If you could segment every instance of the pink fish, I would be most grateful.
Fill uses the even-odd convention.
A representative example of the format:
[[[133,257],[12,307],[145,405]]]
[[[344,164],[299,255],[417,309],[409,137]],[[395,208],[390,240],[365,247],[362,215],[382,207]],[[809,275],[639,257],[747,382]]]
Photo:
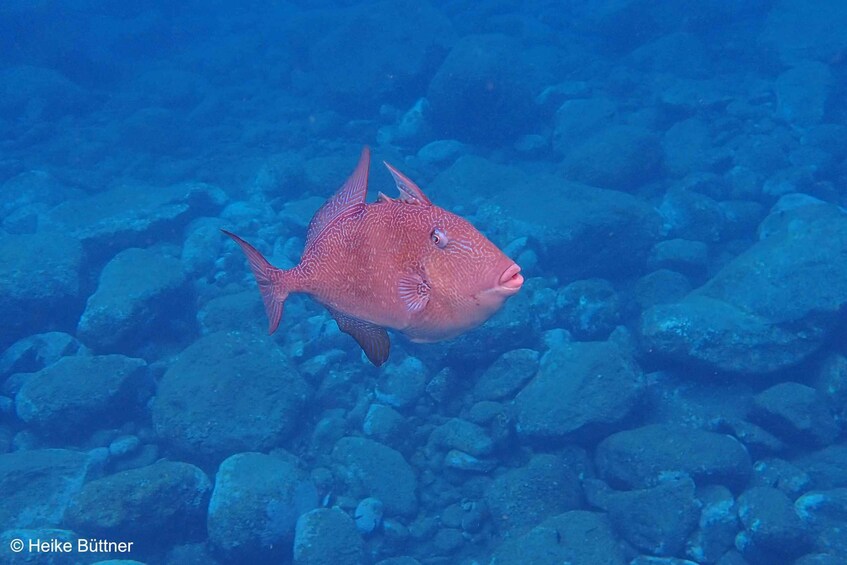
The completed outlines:
[[[376,202],[365,204],[370,157],[367,146],[362,152],[358,165],[348,180],[316,213],[309,225],[305,247],[300,263],[289,271],[275,268],[252,246],[237,236],[224,230],[244,250],[259,287],[269,319],[269,334],[278,328],[286,298],[293,292],[306,293],[328,308],[341,330],[355,338],[373,365],[380,366],[389,356],[390,342],[386,328],[399,332],[415,342],[432,342],[451,338],[481,324],[499,310],[507,298],[518,292],[523,283],[520,267],[463,218],[434,205],[414,182],[385,162],[401,195],[394,200],[380,193]]]

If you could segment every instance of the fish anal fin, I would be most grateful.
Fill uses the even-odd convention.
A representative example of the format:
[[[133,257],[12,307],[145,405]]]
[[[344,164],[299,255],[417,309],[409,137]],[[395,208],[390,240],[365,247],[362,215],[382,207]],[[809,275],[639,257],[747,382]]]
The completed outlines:
[[[390,350],[390,339],[385,329],[379,326],[343,313],[332,308],[328,308],[331,314],[336,321],[340,330],[354,338],[360,346],[369,360],[376,366],[380,366],[388,359]]]

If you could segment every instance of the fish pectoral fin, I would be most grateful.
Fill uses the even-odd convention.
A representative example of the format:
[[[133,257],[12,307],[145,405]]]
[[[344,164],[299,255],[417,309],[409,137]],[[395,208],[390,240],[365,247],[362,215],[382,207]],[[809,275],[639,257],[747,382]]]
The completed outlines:
[[[419,312],[425,308],[429,300],[431,292],[431,288],[428,282],[419,274],[406,274],[400,278],[398,285],[398,292],[401,299],[411,314]]]
[[[390,350],[390,339],[385,329],[369,322],[348,315],[334,309],[328,308],[341,331],[351,336],[355,339],[371,362],[378,367],[388,359]]]

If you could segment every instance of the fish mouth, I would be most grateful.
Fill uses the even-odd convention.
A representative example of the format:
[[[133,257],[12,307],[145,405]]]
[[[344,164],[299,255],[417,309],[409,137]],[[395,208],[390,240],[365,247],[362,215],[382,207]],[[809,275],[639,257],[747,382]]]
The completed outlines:
[[[519,265],[513,262],[501,275],[498,281],[498,288],[511,294],[517,292],[523,286],[524,278],[520,273],[521,269]]]

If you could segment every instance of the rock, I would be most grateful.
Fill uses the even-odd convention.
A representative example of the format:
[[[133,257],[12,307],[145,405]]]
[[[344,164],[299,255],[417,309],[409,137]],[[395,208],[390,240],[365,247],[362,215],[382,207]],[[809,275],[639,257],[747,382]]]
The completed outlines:
[[[297,520],[293,552],[295,565],[361,565],[365,563],[364,544],[356,529],[353,520],[338,508],[319,508],[305,513]]]
[[[357,530],[364,535],[372,533],[381,525],[384,511],[384,504],[378,499],[369,497],[360,501],[355,510],[354,519]]]
[[[761,425],[786,441],[804,445],[824,446],[834,441],[840,434],[839,427],[829,409],[823,396],[811,387],[795,382],[784,382],[773,386],[756,395],[752,415]]]
[[[372,404],[369,408],[363,423],[363,431],[365,435],[375,440],[390,446],[398,446],[402,444],[407,440],[406,433],[408,429],[406,421],[402,415],[391,407],[379,404]]]
[[[542,243],[538,252],[540,263],[550,266],[551,273],[565,280],[605,277],[630,276],[641,271],[652,245],[659,239],[661,220],[655,209],[631,195],[622,192],[605,190],[565,181],[560,176],[525,172],[518,167],[502,165],[477,156],[463,156],[435,178],[427,191],[431,194],[439,194],[444,206],[453,206],[452,197],[456,204],[467,204],[465,194],[486,195],[486,200],[497,202],[497,206],[479,209],[477,225],[489,224],[484,230],[492,241],[513,241],[523,236]],[[463,192],[457,195],[456,186],[465,187]],[[507,302],[507,306],[519,297],[522,293]],[[534,194],[532,199],[526,198],[526,194]],[[504,212],[511,221],[504,221]]]
[[[691,285],[687,277],[679,273],[665,269],[661,269],[650,273],[639,279],[635,285],[635,299],[640,307],[645,310],[655,305],[678,301],[690,292]]]
[[[847,357],[840,354],[832,354],[824,360],[814,381],[816,389],[826,397],[827,402],[833,409],[836,418],[843,422],[847,421]]]
[[[689,477],[661,482],[653,488],[609,493],[606,497],[605,503],[611,523],[624,539],[640,550],[658,556],[673,556],[681,552],[688,537],[697,526],[699,515],[699,505],[695,499],[693,482]]]
[[[734,547],[734,540],[739,527],[734,497],[727,488],[720,486],[709,486],[699,489],[697,497],[702,507],[699,518],[699,526],[689,540],[686,549],[686,554],[698,563],[713,563],[718,561],[721,556]]]
[[[844,532],[847,527],[847,489],[842,488],[825,491],[813,491],[805,494],[794,502],[795,511],[809,530],[814,534],[813,543],[815,550],[821,553],[839,557],[843,561],[847,556],[847,540],[844,536]]]
[[[578,469],[570,467],[564,458],[550,454],[537,454],[525,466],[510,470],[494,479],[485,490],[485,500],[490,510],[493,522],[502,533],[519,533],[530,529],[549,517],[581,507],[582,493]]]
[[[458,418],[452,418],[443,424],[433,429],[428,440],[428,446],[445,450],[455,449],[466,453],[478,458],[490,455],[493,449],[493,443],[485,429],[469,421]]]
[[[612,99],[604,97],[597,97],[593,98],[578,98],[566,100],[558,109],[554,118],[553,147],[558,154],[566,156],[579,144],[606,125],[617,111],[617,105]]]
[[[292,18],[286,35],[304,55],[299,64],[305,71],[295,75],[295,83],[307,92],[308,96],[357,113],[375,110],[386,101],[407,99],[409,92],[419,92],[425,88],[425,82],[449,48],[454,36],[450,22],[441,12],[428,3],[376,1],[337,9],[306,12],[301,16]],[[381,36],[383,44],[403,45],[403,49],[387,50],[361,38]],[[309,30],[322,29],[317,37]]]
[[[60,526],[65,512],[71,501],[81,489],[90,471],[90,461],[86,453],[62,449],[39,449],[0,454],[0,490],[3,494],[3,503],[0,507],[0,521],[5,527],[16,528],[46,528]]]
[[[532,442],[560,442],[577,437],[593,436],[626,418],[642,393],[642,376],[639,368],[632,358],[612,342],[576,342],[553,348],[543,356],[538,374],[515,398],[516,430],[521,439]]]
[[[382,402],[396,408],[409,408],[423,395],[426,385],[426,372],[422,363],[414,357],[407,357],[399,364],[388,364],[381,372],[380,378],[375,392],[376,398]]]
[[[664,134],[662,139],[663,159],[666,170],[675,177],[683,177],[688,174],[705,171],[714,171],[723,156],[717,148],[716,137],[713,124],[699,117],[692,117],[677,122],[670,126]]]
[[[145,346],[159,338],[166,339],[176,324],[181,321],[178,313],[185,310],[185,304],[192,302],[181,262],[145,249],[131,248],[118,253],[103,269],[96,292],[90,296],[78,324],[77,335],[97,352],[112,352],[134,350]],[[193,312],[188,308],[189,317],[193,319]]]
[[[296,521],[301,514],[317,506],[317,491],[305,472],[298,469],[294,462],[281,457],[252,452],[234,454],[222,462],[218,470],[208,510],[208,524],[209,540],[215,549],[228,559],[249,559],[261,562],[288,554],[294,537]]]
[[[186,275],[195,278],[204,278],[211,281],[215,271],[216,261],[221,256],[224,242],[221,237],[220,228],[224,227],[221,218],[199,218],[188,225],[180,256],[180,260]]]
[[[63,202],[49,212],[45,224],[51,231],[65,234],[82,243],[88,257],[97,262],[103,262],[121,250],[132,247],[145,247],[151,241],[162,241],[162,234],[180,234],[188,223],[195,218],[206,216],[215,216],[225,202],[225,195],[219,188],[201,183],[187,183],[154,188],[125,185],[79,199]],[[51,240],[57,236],[53,233],[49,236]]]
[[[774,4],[769,13],[759,36],[759,41],[762,45],[775,51],[784,63],[789,65],[808,60],[812,60],[829,63],[840,56],[847,48],[847,39],[838,31],[847,27],[847,6],[838,4],[823,12],[801,0],[780,0]]]
[[[466,35],[456,43],[431,80],[427,95],[432,111],[432,123],[437,136],[453,138],[463,142],[487,144],[506,142],[530,131],[537,118],[533,99],[541,90],[538,64],[533,61],[528,50],[512,37],[498,34],[484,35]],[[498,116],[493,121],[490,116]]]
[[[740,552],[754,561],[781,562],[797,557],[809,548],[808,532],[795,511],[791,501],[785,494],[775,488],[765,487],[754,487],[742,493],[738,500],[738,515],[745,528],[736,539],[736,547]]]
[[[575,281],[560,289],[556,298],[556,306],[559,311],[557,327],[561,327],[569,331],[576,341],[595,341],[607,339],[619,322],[620,318],[620,301],[612,285],[604,279],[589,279]]]
[[[356,498],[373,497],[383,501],[386,515],[413,515],[417,508],[417,498],[416,494],[417,482],[413,470],[400,453],[384,445],[372,440],[356,437],[344,437],[337,442],[332,452],[332,458],[336,464],[336,478],[347,487],[347,494]]]
[[[132,454],[139,449],[141,445],[138,437],[133,435],[125,435],[117,438],[109,444],[109,451],[110,457],[121,458]]]
[[[455,553],[461,549],[465,542],[462,531],[456,528],[440,528],[436,533],[432,541],[432,544],[436,554],[441,555],[449,555]]]
[[[774,458],[767,458],[756,461],[754,468],[754,475],[751,482],[751,486],[764,486],[776,488],[784,493],[793,500],[808,490],[811,484],[811,479],[808,474],[790,462],[782,459]]]
[[[4,313],[4,329],[0,338],[0,348],[4,348],[22,337],[56,328],[71,328],[80,307],[79,301],[82,248],[77,240],[65,235],[40,233],[29,235],[12,235],[0,236],[0,271],[6,274],[0,278],[0,308]]]
[[[600,130],[569,151],[563,163],[563,170],[566,177],[571,180],[593,186],[615,190],[632,191],[656,178],[660,171],[662,156],[661,146],[657,137],[648,131],[630,125],[613,125]]]
[[[0,357],[0,377],[4,377],[14,373],[33,373],[38,371],[66,356],[72,356],[77,354],[85,355],[89,352],[76,338],[68,334],[60,332],[50,332],[42,334],[37,334],[19,340],[5,350]]]
[[[454,469],[465,472],[476,473],[488,473],[498,466],[497,460],[489,459],[481,459],[464,452],[454,449],[447,452],[444,458],[444,466],[448,468]]]
[[[149,395],[151,386],[147,365],[143,360],[117,355],[65,357],[29,377],[24,383],[15,397],[16,411],[20,419],[47,434],[62,437],[69,437],[95,429],[126,421],[143,405]]]
[[[598,473],[613,486],[619,485],[625,488],[642,488],[656,485],[660,479],[670,473],[684,473],[692,477],[698,485],[718,483],[735,488],[745,485],[752,472],[750,457],[742,445],[730,436],[707,431],[666,424],[654,424],[612,434],[598,445],[595,456]]]
[[[725,211],[717,200],[711,197],[686,188],[682,186],[675,186],[666,192],[658,209],[662,216],[663,222],[663,229],[670,238],[713,243],[725,239],[728,223]]]
[[[258,333],[267,329],[266,316],[261,299],[257,300],[256,290],[252,289],[213,298],[200,308],[197,314],[197,321],[202,334],[229,331],[244,331],[252,333]]]
[[[602,513],[574,510],[549,518],[522,535],[506,541],[496,548],[488,565],[511,565],[517,563],[569,563],[573,565],[623,565],[627,563],[622,549],[607,517]]]
[[[127,538],[141,544],[155,543],[196,538],[205,533],[205,515],[211,489],[211,483],[203,471],[189,463],[161,461],[149,466],[121,472],[88,482],[77,495],[65,515],[65,521],[74,531],[83,532],[90,537],[100,536],[109,539]]]
[[[418,151],[417,156],[420,160],[429,165],[441,167],[451,164],[459,157],[469,152],[468,146],[456,140],[450,139],[441,139],[429,143],[425,145]]]
[[[777,78],[775,86],[778,101],[777,114],[796,127],[803,127],[823,122],[827,112],[834,78],[829,66],[819,62],[804,62],[784,72]]]
[[[534,376],[538,369],[540,356],[538,352],[530,349],[515,349],[503,354],[487,368],[477,380],[474,386],[474,395],[476,399],[495,400],[508,399],[512,397]]]
[[[51,68],[23,65],[5,67],[0,74],[0,113],[7,116],[21,116],[26,122],[47,120],[51,121],[70,114],[76,114],[84,109],[92,97],[63,74]]]
[[[695,241],[680,239],[672,239],[658,242],[653,248],[649,260],[652,266],[658,269],[666,269],[684,274],[693,277],[698,277],[704,273],[708,266],[708,248],[706,244],[700,241]]]
[[[847,304],[847,274],[836,268],[841,258],[847,258],[847,214],[830,205],[808,205],[769,217],[770,234],[727,264],[708,282],[677,303],[656,306],[643,313],[640,329],[643,350],[680,362],[704,366],[710,370],[727,371],[746,375],[772,372],[797,364],[821,347],[838,327],[839,313]]]
[[[847,487],[847,445],[840,444],[831,446],[798,458],[794,462],[799,468],[808,474],[811,478],[813,488],[820,489],[829,489]]]
[[[230,454],[241,451],[270,449],[285,441],[300,425],[299,417],[311,392],[288,359],[274,342],[266,337],[249,333],[224,333],[220,332],[201,338],[182,352],[161,378],[152,406],[152,420],[158,437],[179,453],[208,461],[218,461]]]

